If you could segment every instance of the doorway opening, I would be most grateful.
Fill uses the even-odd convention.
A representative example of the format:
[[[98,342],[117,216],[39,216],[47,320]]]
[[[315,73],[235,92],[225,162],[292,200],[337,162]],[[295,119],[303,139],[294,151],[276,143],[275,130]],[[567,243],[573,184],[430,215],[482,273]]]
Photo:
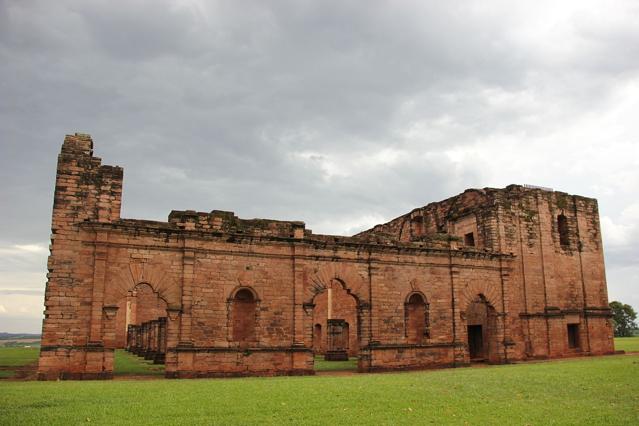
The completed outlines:
[[[359,351],[359,331],[358,304],[356,298],[347,291],[343,283],[337,279],[333,279],[322,293],[318,294],[314,299],[313,318],[313,332],[312,341],[314,357],[314,369],[319,372],[326,371],[357,371],[357,359]]]
[[[471,362],[499,362],[496,322],[497,314],[494,308],[491,306],[483,295],[478,295],[468,306],[466,311],[467,341],[469,358]]]
[[[568,340],[568,345],[569,349],[576,350],[580,349],[579,332],[579,324],[567,324]]]
[[[483,334],[482,325],[467,325],[468,337],[468,345],[470,358],[471,362],[474,361],[483,361],[485,358],[484,353]]]
[[[114,375],[155,375],[164,374],[163,365],[165,361],[167,334],[167,319],[166,315],[167,305],[166,301],[157,294],[150,285],[141,282],[128,292],[126,296],[119,301],[116,317],[115,342],[116,347],[114,365]]]

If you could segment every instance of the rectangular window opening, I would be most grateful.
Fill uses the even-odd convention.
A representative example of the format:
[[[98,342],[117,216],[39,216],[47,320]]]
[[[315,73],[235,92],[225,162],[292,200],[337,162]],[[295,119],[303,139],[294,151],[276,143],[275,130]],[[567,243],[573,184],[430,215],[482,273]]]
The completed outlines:
[[[561,213],[557,218],[557,226],[559,235],[560,243],[561,247],[566,247],[570,245],[569,233],[568,222],[566,216]]]
[[[464,235],[464,244],[467,246],[475,246],[474,232],[471,232]]]
[[[579,325],[577,324],[568,324],[567,329],[568,327],[568,338],[569,348],[572,349],[577,349],[580,347],[579,344]]]

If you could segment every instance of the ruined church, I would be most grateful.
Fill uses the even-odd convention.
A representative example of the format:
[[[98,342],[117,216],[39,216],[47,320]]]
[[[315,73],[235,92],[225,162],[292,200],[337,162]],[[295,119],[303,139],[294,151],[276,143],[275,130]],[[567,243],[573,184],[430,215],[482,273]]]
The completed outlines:
[[[121,218],[123,168],[104,165],[93,154],[93,142],[87,134],[66,136],[57,163],[41,352],[38,370],[40,379],[92,379],[113,377],[114,349],[122,348],[165,365],[166,378],[313,374],[316,355],[332,359],[357,358],[359,372],[462,366],[475,362],[504,363],[523,360],[606,354],[614,352],[597,200],[550,190],[512,185],[502,189],[471,189],[440,202],[434,202],[351,237],[314,234],[303,222],[238,218],[232,211],[171,211],[166,222]]]

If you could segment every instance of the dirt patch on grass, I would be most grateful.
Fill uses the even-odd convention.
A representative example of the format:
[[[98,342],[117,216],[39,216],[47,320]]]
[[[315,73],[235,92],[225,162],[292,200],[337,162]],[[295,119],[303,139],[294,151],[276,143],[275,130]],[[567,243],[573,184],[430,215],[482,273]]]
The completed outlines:
[[[4,374],[0,374],[0,380],[24,381],[29,380],[35,380],[37,377],[37,362],[19,366],[0,366],[0,372]]]
[[[112,380],[119,381],[130,381],[151,380],[163,380],[166,378],[162,375],[114,375]]]

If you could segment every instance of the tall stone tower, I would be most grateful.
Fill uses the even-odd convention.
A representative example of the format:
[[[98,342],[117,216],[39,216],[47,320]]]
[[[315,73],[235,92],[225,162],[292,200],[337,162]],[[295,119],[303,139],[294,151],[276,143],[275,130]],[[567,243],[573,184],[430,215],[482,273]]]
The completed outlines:
[[[102,316],[112,314],[105,309],[99,299],[102,292],[99,287],[105,272],[103,268],[105,253],[98,252],[94,246],[86,244],[87,238],[81,228],[83,222],[111,222],[120,219],[123,168],[101,165],[101,159],[93,157],[93,143],[89,135],[77,134],[67,135],[58,158],[52,218],[52,230],[46,289],[41,353],[39,363],[39,379],[66,378],[108,378],[112,374],[113,352],[104,348],[104,331],[102,327]],[[100,235],[93,235],[88,240],[93,240]]]

